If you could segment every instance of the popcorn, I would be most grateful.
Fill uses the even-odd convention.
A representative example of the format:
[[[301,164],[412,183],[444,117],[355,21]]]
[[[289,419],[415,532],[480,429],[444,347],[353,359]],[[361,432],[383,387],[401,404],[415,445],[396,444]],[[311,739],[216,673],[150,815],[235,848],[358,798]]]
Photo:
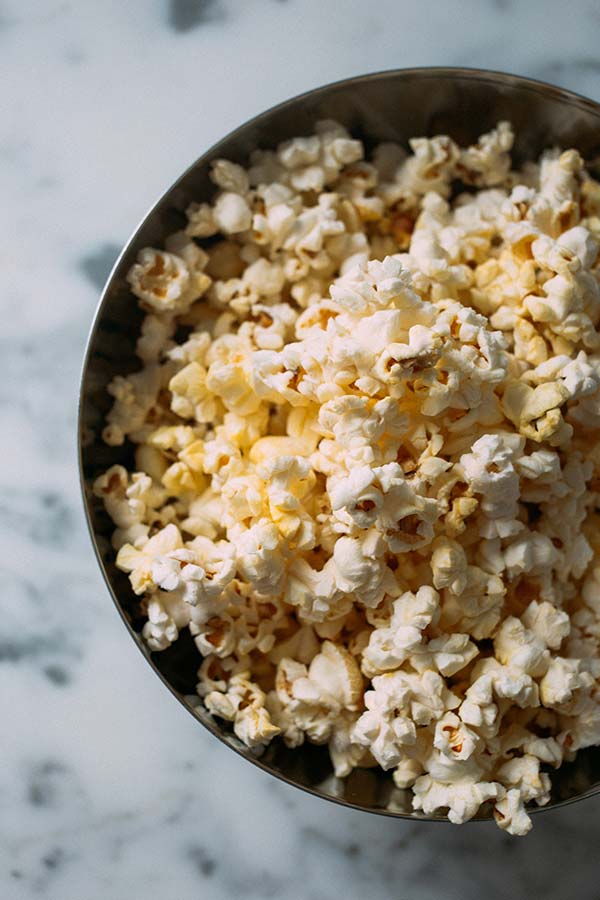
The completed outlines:
[[[465,698],[459,708],[458,714],[461,721],[476,728],[478,733],[488,736],[493,736],[499,713],[498,707],[493,701],[493,692],[494,682],[490,673],[482,675],[473,681],[465,694]]]
[[[285,575],[285,563],[281,548],[281,542],[279,531],[275,525],[268,520],[262,520],[253,525],[250,529],[240,534],[236,541],[237,561],[238,572],[244,581],[251,585],[259,594],[270,595],[276,595],[281,592]]]
[[[472,818],[483,804],[489,800],[494,800],[502,795],[502,788],[495,782],[475,782],[468,779],[450,784],[445,784],[437,782],[428,775],[418,777],[413,787],[413,808],[429,815],[441,808],[448,808],[448,819],[455,824],[461,824]]]
[[[324,743],[334,739],[339,730],[345,731],[349,714],[355,711],[362,695],[362,679],[355,661],[348,651],[326,640],[308,667],[285,657],[279,662],[275,683],[276,695],[280,705],[275,707],[275,719],[279,718],[286,723],[294,742],[299,738],[298,732],[317,743]]]
[[[249,188],[249,181],[247,173],[243,167],[224,159],[218,159],[212,162],[210,176],[212,181],[220,188],[224,191],[228,191],[242,195],[246,194]]]
[[[141,326],[141,334],[136,343],[136,355],[145,363],[159,362],[161,355],[168,354],[170,339],[173,335],[175,330],[175,325],[172,319],[152,314],[147,314],[144,319]]]
[[[418,733],[414,727],[428,725],[440,718],[445,710],[457,706],[460,701],[445,687],[443,680],[438,674],[429,670],[420,675],[397,672],[387,672],[372,679],[373,690],[365,692],[364,699],[367,710],[359,718],[352,732],[352,740],[368,749],[385,770],[403,764],[406,753],[417,752]]]
[[[396,582],[391,571],[384,560],[374,558],[370,552],[368,546],[362,545],[359,540],[343,536],[338,538],[334,545],[333,556],[335,564],[335,579],[337,587],[346,594],[352,595],[358,603],[368,607],[377,607],[387,593],[394,593],[396,588]]]
[[[511,162],[509,153],[513,145],[514,137],[510,123],[503,121],[492,131],[481,136],[477,144],[460,152],[459,171],[464,180],[480,187],[501,184],[505,181],[509,171]]]
[[[448,713],[436,723],[433,742],[433,746],[443,754],[452,759],[466,760],[473,754],[480,744],[481,740],[476,732],[467,727],[454,713]]]
[[[399,667],[421,644],[423,631],[432,621],[438,609],[439,596],[435,590],[429,587],[423,586],[416,593],[406,592],[394,601],[392,615],[388,626],[375,629],[370,636],[369,643],[363,654],[363,671],[370,676],[377,673],[390,671]]]
[[[314,544],[314,533],[311,521],[305,511],[301,502],[312,489],[315,481],[315,476],[307,459],[295,456],[280,456],[271,458],[260,464],[257,470],[259,476],[265,483],[267,500],[270,517],[277,525],[282,535],[287,538],[296,538],[296,544],[304,549]]]
[[[102,436],[109,445],[133,450],[135,472],[116,464],[94,481],[93,494],[115,523],[116,566],[128,574],[144,618],[142,637],[151,652],[166,650],[186,628],[200,655],[197,692],[206,709],[258,754],[275,738],[299,749],[305,741],[327,745],[336,778],[376,763],[400,790],[412,789],[414,809],[430,815],[442,809],[455,824],[468,820],[488,803],[499,826],[513,835],[529,831],[528,804],[549,802],[551,781],[545,770],[600,742],[600,550],[598,504],[600,404],[600,187],[586,172],[576,150],[550,150],[518,170],[511,169],[512,127],[503,121],[468,148],[443,135],[414,138],[409,151],[383,143],[366,159],[364,146],[339,124],[324,120],[309,134],[252,154],[248,166],[216,158],[210,172],[216,195],[188,205],[186,228],[168,237],[163,248],[142,248],[127,277],[145,315],[136,347],[140,370],[113,379],[107,389],[114,401]]]
[[[502,623],[494,639],[495,658],[501,663],[525,673],[533,677],[539,677],[546,672],[549,662],[549,652],[544,642],[531,631],[525,628],[522,622],[513,617],[508,617]]]
[[[540,683],[540,698],[543,705],[552,708],[562,708],[571,702],[574,694],[578,689],[591,685],[585,673],[580,673],[581,661],[577,659],[567,659],[556,657],[551,661],[545,674]]]
[[[389,464],[377,470],[384,496],[383,508],[377,520],[383,531],[385,541],[392,552],[397,553],[410,550],[415,551],[427,546],[433,537],[434,531],[433,525],[439,516],[440,508],[436,501],[418,494],[403,476],[401,467],[396,464]]]
[[[509,575],[513,576],[523,573],[540,574],[557,563],[559,556],[551,540],[545,535],[528,531],[522,532],[506,546],[504,554],[504,562]]]
[[[403,715],[399,711],[408,706],[411,696],[410,685],[404,676],[389,673],[384,676],[378,676],[373,679],[374,690],[365,692],[365,703],[367,709],[358,720],[352,732],[352,740],[368,749],[384,771],[397,766],[403,761],[405,748],[415,744],[416,740],[415,724],[408,713]]]
[[[128,474],[124,467],[115,464],[95,480],[93,487],[95,496],[103,500],[105,509],[112,519],[115,525],[121,528],[126,528],[140,524],[143,520],[145,512],[145,505],[141,499],[132,497]]]
[[[283,595],[286,603],[297,608],[300,621],[304,623],[316,623],[336,618],[349,611],[353,601],[338,588],[336,581],[336,567],[333,559],[328,560],[321,570],[313,569],[307,560],[299,558],[292,562],[288,569],[286,582]]]
[[[212,714],[233,723],[233,729],[238,738],[251,748],[260,747],[268,743],[276,735],[280,733],[279,727],[274,725],[265,706],[266,695],[258,686],[250,680],[248,672],[232,675],[225,693],[215,691],[207,694],[204,698],[205,705]]]
[[[143,433],[149,419],[157,416],[160,405],[159,395],[164,383],[168,378],[169,366],[152,363],[142,370],[126,376],[115,376],[108,386],[107,391],[114,398],[114,402],[106,417],[108,424],[104,429],[102,435],[105,442],[113,447],[123,445],[126,437],[143,438]]]
[[[467,634],[455,633],[433,639],[421,647],[416,647],[413,655],[410,659],[411,665],[418,671],[434,668],[445,676],[451,676],[465,668],[478,654],[478,648],[469,638]]]
[[[454,582],[442,594],[443,598],[440,622],[442,627],[456,629],[471,635],[478,640],[491,637],[502,615],[502,607],[506,590],[502,579],[496,575],[491,575],[476,566],[465,566],[464,581]],[[442,585],[438,576],[438,586]]]
[[[479,507],[485,519],[480,530],[485,537],[492,538],[497,536],[506,537],[523,527],[516,521],[517,505],[519,494],[519,480],[512,461],[519,447],[511,446],[512,435],[505,438],[500,434],[482,436],[473,445],[471,452],[462,456],[459,463],[467,483],[473,492],[482,496]]]
[[[539,689],[532,676],[524,672],[516,666],[503,665],[495,658],[489,657],[477,661],[472,670],[472,682],[474,686],[482,677],[490,676],[495,698],[512,700],[514,705],[520,708],[534,707],[539,705]]]
[[[563,642],[569,635],[571,625],[569,616],[565,611],[557,609],[551,603],[532,601],[521,617],[523,624],[539,638],[552,650],[558,650]]]
[[[239,233],[249,229],[252,221],[252,215],[251,210],[244,198],[237,193],[225,191],[219,195],[215,204],[213,213],[215,225],[224,235]]]
[[[171,410],[179,416],[192,419],[198,422],[210,422],[216,414],[218,409],[218,400],[207,386],[205,367],[198,362],[193,360],[172,377],[169,383],[169,389],[172,393],[171,404]]]
[[[210,278],[199,269],[189,267],[184,259],[176,254],[145,247],[139,253],[137,262],[128,273],[128,281],[133,291],[140,300],[143,308],[160,313],[180,314],[186,311],[208,288],[211,282]]]
[[[147,540],[141,549],[126,543],[119,551],[116,560],[116,566],[123,571],[128,572],[133,589],[136,594],[142,594],[147,590],[153,588],[156,583],[152,577],[152,567],[157,557],[183,549],[183,544],[179,530],[174,524],[169,524],[155,535]]]
[[[148,621],[144,624],[142,635],[151,651],[161,651],[167,648],[177,640],[180,630],[190,624],[190,614],[189,607],[179,595],[158,591],[148,599],[147,610]]]
[[[494,817],[498,826],[510,834],[523,836],[531,830],[532,824],[531,820],[524,808],[524,803],[519,789],[511,789],[504,794],[496,803],[494,809]]]
[[[538,805],[544,805],[550,801],[550,777],[545,773],[540,773],[540,760],[530,755],[525,755],[510,760],[502,765],[495,775],[501,783],[509,789],[518,788],[521,796],[521,800],[525,802],[534,799]]]
[[[194,554],[195,564],[189,564],[181,568],[181,577],[180,586],[183,590],[183,597],[192,607],[198,607],[198,611],[204,619],[218,611],[225,591],[233,579],[236,567],[234,546],[225,541],[214,542],[202,536],[197,536],[187,544]]]
[[[208,204],[204,203],[200,204],[196,203],[192,203],[187,207],[186,214],[189,223],[186,227],[186,234],[191,237],[210,237],[217,233],[219,229],[214,217],[214,209]]]
[[[414,138],[409,142],[414,155],[406,159],[401,165],[395,176],[400,195],[404,194],[409,198],[422,196],[431,191],[438,193],[442,196],[446,196],[449,192],[449,185],[454,173],[456,164],[460,155],[459,149],[453,141],[445,136],[436,136],[431,139],[423,138]]]
[[[576,150],[568,150],[561,153],[557,150],[550,150],[543,154],[540,161],[539,179],[541,196],[548,199],[552,207],[564,213],[564,207],[574,200],[576,188],[576,177],[581,171],[583,162]]]

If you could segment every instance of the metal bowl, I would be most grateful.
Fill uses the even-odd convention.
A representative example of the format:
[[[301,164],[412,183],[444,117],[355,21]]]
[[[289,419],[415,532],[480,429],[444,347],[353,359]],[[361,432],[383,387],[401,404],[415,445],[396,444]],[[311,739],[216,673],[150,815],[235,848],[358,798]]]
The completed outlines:
[[[308,744],[290,751],[277,738],[259,758],[236,738],[228,724],[214,720],[203,707],[195,708],[192,702],[200,659],[189,633],[184,632],[172,647],[160,653],[150,653],[139,636],[144,620],[126,575],[116,570],[110,538],[114,526],[91,491],[94,478],[112,464],[132,465],[132,446],[107,447],[99,436],[110,402],[105,388],[114,374],[131,372],[139,367],[133,352],[141,317],[124,278],[140,249],[148,245],[161,246],[167,235],[183,226],[185,208],[192,199],[208,198],[214,190],[208,176],[210,162],[218,156],[244,163],[252,149],[272,147],[282,140],[310,132],[316,119],[335,118],[369,146],[384,140],[405,143],[413,136],[446,133],[462,144],[471,142],[503,118],[512,121],[516,133],[515,160],[535,158],[543,149],[554,144],[579,149],[591,169],[600,162],[600,105],[566,90],[509,74],[454,68],[426,68],[383,72],[345,80],[305,93],[268,110],[237,129],[201,156],[157,202],[125,246],[104,288],[90,334],[83,367],[79,411],[80,472],[87,519],[98,562],[124,624],[153,669],[180,702],[226,745],[264,770],[315,795],[356,809],[399,817],[447,821],[444,815],[424,816],[411,810],[411,792],[395,789],[390,774],[378,769],[355,770],[346,780],[334,777],[326,748]],[[551,803],[543,809],[553,808],[600,792],[600,747],[579,753],[576,760],[551,773],[552,791]],[[483,809],[477,818],[490,818],[490,811]]]

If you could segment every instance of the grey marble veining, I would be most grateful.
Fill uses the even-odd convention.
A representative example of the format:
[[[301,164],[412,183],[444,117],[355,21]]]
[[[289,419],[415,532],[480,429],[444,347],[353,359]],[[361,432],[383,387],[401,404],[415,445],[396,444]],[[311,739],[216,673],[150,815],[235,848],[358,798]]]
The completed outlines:
[[[155,678],[127,636],[97,572],[82,515],[76,476],[74,427],[80,361],[99,290],[124,240],[156,196],[202,151],[232,127],[270,105],[320,83],[369,70],[431,64],[486,66],[540,77],[600,98],[600,8],[595,0],[445,0],[376,0],[141,0],[69,3],[62,0],[5,0],[0,6],[0,159],[2,306],[0,402],[4,430],[0,476],[1,584],[0,671],[3,730],[0,775],[0,897],[4,900],[114,900],[143,897],[147,900],[232,900],[236,897],[329,900],[340,896],[418,900],[537,897],[598,899],[599,800],[536,816],[533,833],[522,841],[509,838],[490,825],[451,826],[406,823],[350,812],[293,790],[239,760],[200,728]]]

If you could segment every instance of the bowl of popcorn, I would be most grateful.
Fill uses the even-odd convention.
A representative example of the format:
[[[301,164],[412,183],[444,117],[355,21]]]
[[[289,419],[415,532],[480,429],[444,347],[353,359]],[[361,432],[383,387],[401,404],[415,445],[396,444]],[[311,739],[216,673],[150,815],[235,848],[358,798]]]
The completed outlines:
[[[123,620],[152,667],[191,713],[230,748],[285,781],[348,806],[394,816],[462,822],[491,817],[510,834],[526,834],[534,810],[553,807],[600,791],[600,183],[594,176],[600,141],[600,106],[568,92],[514,76],[470,70],[426,69],[389,72],[338,82],[283,103],[239,128],[201,157],[157,203],[124,249],[105,287],[89,342],[81,391],[80,452],[86,511],[99,562]]]

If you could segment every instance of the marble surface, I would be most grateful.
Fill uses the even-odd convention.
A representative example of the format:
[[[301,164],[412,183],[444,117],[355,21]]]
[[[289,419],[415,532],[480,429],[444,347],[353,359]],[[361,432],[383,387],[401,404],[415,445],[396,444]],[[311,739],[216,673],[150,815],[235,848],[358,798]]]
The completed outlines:
[[[2,722],[0,782],[0,898],[75,900],[258,898],[399,898],[415,900],[527,897],[598,899],[597,863],[600,799],[536,818],[534,832],[524,840],[511,839],[486,823],[462,827],[405,823],[346,811],[278,783],[223,748],[177,704],[147,666],[122,627],[97,570],[83,520],[75,464],[75,410],[80,361],[99,290],[122,242],[156,196],[205,148],[232,127],[275,102],[326,81],[385,67],[436,64],[487,66],[543,77],[600,99],[599,4],[580,0],[444,0],[376,0],[102,0],[4,0],[0,5],[0,170],[2,273],[1,397],[4,432],[0,485],[3,551],[0,647]]]

